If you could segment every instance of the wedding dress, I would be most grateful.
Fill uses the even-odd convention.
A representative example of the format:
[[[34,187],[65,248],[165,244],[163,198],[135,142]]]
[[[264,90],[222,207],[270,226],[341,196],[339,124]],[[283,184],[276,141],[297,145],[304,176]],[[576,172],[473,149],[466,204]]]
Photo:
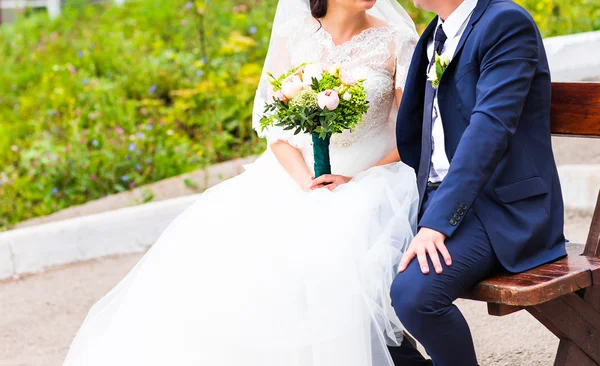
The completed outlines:
[[[333,173],[355,177],[332,192],[324,189],[304,193],[268,150],[242,174],[207,191],[187,210],[174,221],[150,250],[122,281],[92,308],[73,342],[65,363],[69,366],[394,366],[385,346],[399,343],[403,329],[391,306],[389,291],[402,251],[408,246],[416,228],[418,197],[414,171],[402,163],[371,168],[395,147],[395,88],[402,88],[416,39],[416,33],[394,24],[364,31],[343,45],[335,45],[328,33],[305,12],[301,18],[274,27],[273,40],[265,68],[277,74],[301,62],[317,61],[326,66],[339,64],[356,79],[364,79],[371,108],[355,131],[333,136],[330,150]],[[309,167],[313,165],[311,138],[306,135],[294,136],[277,128],[262,132],[269,142],[284,140],[299,149]],[[261,114],[264,95],[260,90],[257,96],[257,114]]]

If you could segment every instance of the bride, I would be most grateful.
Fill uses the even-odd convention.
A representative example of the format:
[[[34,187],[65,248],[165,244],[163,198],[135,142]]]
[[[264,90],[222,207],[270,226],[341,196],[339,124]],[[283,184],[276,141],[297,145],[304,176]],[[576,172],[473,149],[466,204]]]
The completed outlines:
[[[391,306],[389,289],[403,249],[410,243],[416,224],[418,197],[414,172],[400,161],[395,145],[395,115],[417,36],[412,21],[394,0],[279,0],[271,43],[255,102],[254,125],[270,146],[265,153],[241,175],[206,191],[199,200],[173,222],[147,254],[117,286],[91,309],[66,358],[65,366],[372,366],[393,366],[387,345],[399,345],[403,329]],[[258,124],[265,103],[271,96],[265,74],[268,70],[276,76],[307,60],[329,67],[337,63],[355,79],[364,79],[371,108],[355,131],[334,135],[330,149],[332,170],[335,174],[314,179],[311,139],[309,135],[293,135],[276,127],[262,132]]]

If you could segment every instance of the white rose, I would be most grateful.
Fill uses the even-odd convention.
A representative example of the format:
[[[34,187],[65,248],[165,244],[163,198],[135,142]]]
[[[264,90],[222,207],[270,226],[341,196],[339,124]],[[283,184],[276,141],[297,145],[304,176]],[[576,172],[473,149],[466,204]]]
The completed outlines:
[[[436,81],[437,79],[437,74],[435,65],[434,64],[431,68],[431,69],[427,75],[429,81]]]
[[[440,58],[440,63],[443,69],[447,68],[450,63],[450,58],[446,55],[442,55]]]
[[[322,78],[322,66],[318,64],[309,64],[305,66],[303,76],[304,85],[309,88],[312,84],[313,78],[316,78],[319,82]]]
[[[338,107],[340,102],[338,93],[333,90],[327,90],[322,92],[317,95],[317,102],[320,108],[323,109],[327,108],[329,111],[333,111]]]
[[[304,89],[304,85],[301,79],[298,75],[291,75],[283,81],[281,89],[282,93],[289,99],[293,99]]]

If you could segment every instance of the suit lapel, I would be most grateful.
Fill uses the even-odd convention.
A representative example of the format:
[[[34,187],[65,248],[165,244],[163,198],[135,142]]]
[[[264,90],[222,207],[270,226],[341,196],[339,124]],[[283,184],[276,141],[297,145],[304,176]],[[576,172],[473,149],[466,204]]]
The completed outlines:
[[[451,65],[452,64],[454,63],[452,62],[461,51],[466,41],[470,35],[472,30],[473,30],[473,24],[469,23],[465,29],[454,54],[454,56],[451,61]]]
[[[421,42],[425,48],[429,39],[429,38],[433,36],[433,33],[437,25],[439,17],[437,15],[429,24],[423,33],[420,39],[420,44]]]
[[[422,66],[422,64],[429,65],[429,60],[427,54],[427,48],[429,40],[433,37],[433,34],[437,26],[438,22],[438,16],[436,16],[429,24],[423,33],[420,39],[415,51],[420,59],[419,60],[419,65]]]
[[[423,98],[424,94],[423,94],[426,78],[426,68],[429,63],[427,55],[427,46],[429,38],[432,36],[438,21],[438,17],[436,16],[425,30],[423,33],[416,46],[408,75],[408,80],[406,84],[408,90],[415,92],[418,97],[415,101],[422,107],[424,102]]]
[[[477,5],[474,10],[471,16],[469,23],[465,29],[457,47],[453,57],[451,61],[451,65],[454,63],[452,62],[461,51],[464,46],[466,41],[470,35],[475,23],[479,20],[491,2],[493,0],[479,0]]]
[[[473,30],[474,26],[481,17],[489,5],[494,0],[479,0],[477,5],[474,10],[469,22],[462,35],[454,55],[451,60],[450,64],[444,73],[452,72],[452,68],[456,67],[457,62],[455,61],[460,53]],[[457,146],[452,146],[451,141],[448,137],[452,132],[447,123],[448,119],[443,117],[445,116],[443,105],[440,105],[440,112],[442,115],[442,124],[444,129],[445,143],[445,148],[446,154],[450,162],[451,162]],[[445,88],[441,86],[438,91],[438,95],[443,93],[447,90],[453,90],[450,88]],[[444,79],[442,75],[442,80]]]

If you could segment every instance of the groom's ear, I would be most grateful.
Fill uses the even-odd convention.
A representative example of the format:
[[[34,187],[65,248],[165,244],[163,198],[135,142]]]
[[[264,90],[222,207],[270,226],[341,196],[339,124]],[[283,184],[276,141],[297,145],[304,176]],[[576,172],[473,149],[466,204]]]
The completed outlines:
[[[414,6],[419,9],[423,9],[421,3],[425,0],[413,0]]]

